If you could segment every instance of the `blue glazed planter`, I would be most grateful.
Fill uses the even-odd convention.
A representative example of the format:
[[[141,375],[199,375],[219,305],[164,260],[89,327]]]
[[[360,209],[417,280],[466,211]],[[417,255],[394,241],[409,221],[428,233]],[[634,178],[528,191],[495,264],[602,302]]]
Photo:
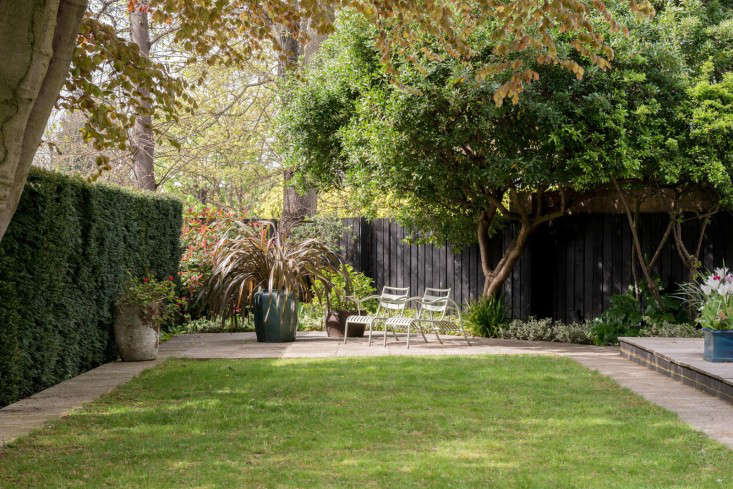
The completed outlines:
[[[704,327],[704,360],[711,362],[733,362],[733,330],[711,330]]]
[[[257,292],[254,296],[254,318],[257,342],[290,342],[295,340],[297,325],[297,302],[293,296],[274,291],[272,293],[264,292]]]

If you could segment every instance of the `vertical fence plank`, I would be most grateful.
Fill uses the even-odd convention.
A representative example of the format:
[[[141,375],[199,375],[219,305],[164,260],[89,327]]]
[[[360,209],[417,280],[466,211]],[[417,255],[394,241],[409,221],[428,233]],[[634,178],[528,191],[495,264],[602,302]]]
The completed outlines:
[[[375,270],[375,280],[377,284],[377,289],[381,290],[385,284],[384,283],[384,225],[383,227],[384,222],[382,219],[374,220],[374,233],[375,241],[374,239],[376,257]]]
[[[418,288],[418,272],[419,268],[418,253],[418,247],[415,243],[410,246],[410,268],[409,272],[410,276],[410,295],[413,296],[415,295]]]
[[[402,281],[404,287],[410,287],[411,248],[411,246],[405,243],[406,233],[404,229],[400,228],[400,245],[402,252],[403,259],[402,270]]]
[[[478,292],[478,275],[480,266],[479,265],[480,260],[478,259],[479,253],[478,246],[472,246],[469,248],[468,259],[469,263],[470,263],[467,276],[468,282],[468,288],[470,292],[470,296],[474,299],[478,298],[480,294]]]
[[[520,317],[526,320],[531,313],[531,301],[532,287],[527,285],[531,283],[532,252],[528,246],[526,252],[520,257],[521,265],[519,278],[520,312]]]
[[[594,273],[594,264],[593,247],[594,239],[592,221],[590,217],[584,217],[584,235],[583,244],[584,248],[583,283],[584,304],[583,315],[577,319],[581,320],[592,313],[593,307]]]
[[[612,275],[613,285],[609,295],[620,294],[623,290],[623,284],[622,280],[623,272],[623,262],[624,258],[623,251],[623,246],[622,242],[624,234],[624,225],[626,227],[625,216],[613,216],[614,226],[613,224],[612,253]]]
[[[571,321],[574,315],[575,304],[574,301],[574,251],[573,240],[569,235],[564,240],[565,270],[565,283],[563,288],[564,292],[565,300],[564,321]]]
[[[461,251],[461,286],[463,297],[463,302],[465,303],[473,299],[470,288],[470,276],[471,270],[470,251],[471,247],[467,246]]]
[[[631,231],[628,225],[622,225],[621,228],[621,253],[622,251],[621,260],[621,273],[620,282],[621,284],[620,293],[623,293],[626,289],[633,281],[633,272],[631,268],[633,263],[632,256],[632,241]]]
[[[593,270],[592,279],[592,299],[591,314],[595,317],[602,313],[603,309],[603,287],[604,281],[603,258],[603,239],[604,231],[603,224],[604,220],[595,216],[591,219],[592,239],[592,266]]]

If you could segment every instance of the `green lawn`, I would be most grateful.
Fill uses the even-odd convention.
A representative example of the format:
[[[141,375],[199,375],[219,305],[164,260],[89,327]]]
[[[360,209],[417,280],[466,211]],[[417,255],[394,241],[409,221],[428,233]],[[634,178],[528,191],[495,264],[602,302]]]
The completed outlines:
[[[653,406],[610,381],[567,359],[525,356],[438,358],[385,357],[365,359],[170,361],[54,425],[18,441],[0,452],[0,488],[323,488],[539,488],[545,489],[594,488],[733,488],[733,452],[685,426],[674,415]]]

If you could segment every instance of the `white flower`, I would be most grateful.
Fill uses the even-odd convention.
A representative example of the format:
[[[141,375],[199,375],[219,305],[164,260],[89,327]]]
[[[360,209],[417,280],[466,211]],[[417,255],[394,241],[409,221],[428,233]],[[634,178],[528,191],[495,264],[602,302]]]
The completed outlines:
[[[733,294],[733,283],[722,283],[718,288],[718,293],[723,296],[727,296]]]
[[[713,291],[717,291],[721,283],[719,279],[720,278],[716,279],[717,275],[713,275],[708,277],[703,286],[701,287],[705,293],[709,295]]]
[[[729,270],[728,269],[724,267],[721,267],[714,270],[714,275],[716,275],[721,278],[725,277],[729,274]]]

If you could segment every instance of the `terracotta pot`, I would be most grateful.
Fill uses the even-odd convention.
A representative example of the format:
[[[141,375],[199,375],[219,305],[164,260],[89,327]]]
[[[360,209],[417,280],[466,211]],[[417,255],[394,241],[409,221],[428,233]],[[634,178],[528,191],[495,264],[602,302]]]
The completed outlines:
[[[346,318],[350,315],[357,314],[349,311],[337,310],[339,311],[329,311],[326,313],[325,320],[327,335],[329,337],[344,337],[345,326]],[[349,325],[348,337],[364,337],[365,325],[363,324],[352,324]]]
[[[123,361],[144,361],[156,359],[159,345],[159,331],[152,325],[150,308],[134,305],[117,305],[114,327],[115,339],[119,354]]]

